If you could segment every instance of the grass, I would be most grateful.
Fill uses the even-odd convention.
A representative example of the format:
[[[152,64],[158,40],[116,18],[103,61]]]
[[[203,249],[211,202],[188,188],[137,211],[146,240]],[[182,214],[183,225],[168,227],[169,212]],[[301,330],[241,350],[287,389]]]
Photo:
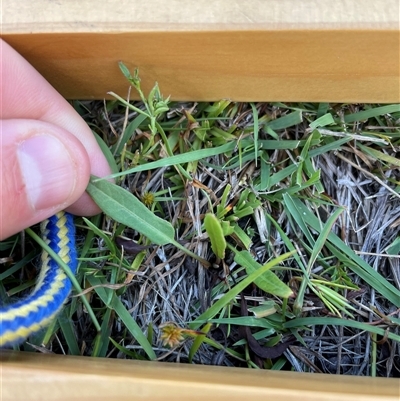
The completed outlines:
[[[76,218],[80,259],[73,297],[61,315],[47,330],[24,344],[20,348],[92,356],[175,361],[256,368],[399,377],[400,331],[400,235],[400,181],[398,152],[400,144],[400,105],[283,104],[245,104],[224,100],[213,103],[175,103],[163,98],[157,85],[146,98],[140,87],[140,79],[121,66],[122,71],[141,96],[141,102],[129,102],[115,94],[116,100],[105,102],[74,102],[75,107],[92,128],[112,168],[115,185],[93,176],[88,191],[105,213],[90,219]],[[2,270],[0,290],[2,297],[19,296],[33,283],[38,248],[29,240],[16,236],[0,244],[6,267]],[[18,254],[22,262],[14,263]]]

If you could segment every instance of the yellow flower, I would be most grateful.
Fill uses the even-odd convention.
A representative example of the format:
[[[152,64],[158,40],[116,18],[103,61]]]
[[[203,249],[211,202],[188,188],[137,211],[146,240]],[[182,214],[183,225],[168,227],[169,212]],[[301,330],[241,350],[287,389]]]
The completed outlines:
[[[142,197],[142,202],[148,207],[150,207],[154,202],[154,198],[155,200],[154,194],[149,192],[145,192]]]
[[[179,327],[173,322],[167,322],[160,326],[161,332],[162,330],[161,339],[162,341],[164,346],[168,346],[171,348],[178,346],[184,339],[184,338],[183,334],[186,330]]]

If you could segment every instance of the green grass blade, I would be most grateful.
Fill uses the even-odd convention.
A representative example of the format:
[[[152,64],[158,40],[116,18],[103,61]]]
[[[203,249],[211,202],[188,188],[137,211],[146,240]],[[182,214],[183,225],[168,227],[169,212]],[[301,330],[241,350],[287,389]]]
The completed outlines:
[[[285,284],[271,271],[268,270],[254,280],[254,284],[265,292],[285,298],[289,297],[292,293],[292,290]],[[239,265],[245,267],[247,274],[250,275],[255,272],[265,267],[255,261],[251,254],[247,251],[242,251],[237,253],[236,254],[234,260]]]
[[[312,131],[313,130],[319,127],[324,127],[331,124],[334,124],[335,122],[331,114],[329,113],[326,114],[318,118],[311,123],[310,123],[309,127]]]
[[[266,123],[265,126],[275,131],[291,127],[301,123],[303,121],[302,116],[302,112],[300,111],[294,111],[294,112]]]
[[[71,319],[70,321],[69,311],[70,307],[63,308],[63,309],[58,317],[58,322],[65,339],[68,346],[68,354],[80,356],[81,352],[77,342],[75,331]]]
[[[361,111],[356,113],[350,114],[344,116],[344,123],[350,123],[358,121],[366,120],[377,117],[382,115],[391,113],[400,112],[400,104],[393,104],[391,105],[387,105],[380,107],[374,107],[370,109]]]
[[[250,105],[252,109],[254,125],[253,127],[254,145],[254,156],[255,164],[257,167],[258,153],[258,141],[259,125],[258,112],[254,104],[255,103],[250,103]]]
[[[109,148],[103,140],[96,132],[92,131],[92,132],[106,159],[111,169],[112,173],[117,173],[119,170],[114,157]]]
[[[70,268],[52,248],[30,228],[26,228],[26,233],[38,243],[49,255],[64,271],[67,276],[71,281],[72,285],[75,289],[78,294],[82,294],[82,290],[75,276],[72,272]],[[101,329],[96,317],[85,295],[80,295],[80,299],[85,306],[90,317],[97,331]]]
[[[378,334],[382,336],[386,336],[391,339],[400,342],[400,335],[391,332],[376,326],[366,323],[360,322],[353,320],[348,320],[339,318],[323,317],[307,317],[303,318],[297,318],[290,321],[284,323],[283,327],[288,329],[291,328],[302,328],[305,326],[328,325],[334,325],[339,326],[350,327],[369,332]]]
[[[151,170],[163,167],[172,166],[179,164],[187,163],[197,161],[207,157],[214,156],[232,151],[239,145],[236,141],[232,141],[228,143],[217,147],[198,150],[168,157],[152,162],[132,168],[116,174],[113,174],[107,177],[94,179],[98,181],[110,178],[115,178],[129,174],[137,173],[138,172]],[[252,143],[252,140],[248,140],[243,144],[246,146]]]
[[[197,335],[193,342],[192,346],[190,348],[188,356],[189,363],[193,363],[193,358],[200,347],[204,342],[204,340],[207,334],[212,327],[211,323],[205,325],[203,329],[201,331],[205,334],[201,334]]]
[[[344,210],[344,208],[337,208],[334,212],[329,218],[324,225],[313,247],[312,251],[307,268],[310,272],[318,256],[325,244],[330,233],[331,233],[333,226],[340,215]]]
[[[240,326],[255,327],[276,330],[274,329],[280,328],[281,330],[281,325],[264,318],[257,318],[249,316],[239,316],[241,317],[225,318],[216,318],[207,320],[199,321],[199,323],[205,323],[207,322],[217,324],[225,324],[229,325],[230,324]]]
[[[96,336],[94,348],[92,353],[92,357],[106,357],[109,347],[111,331],[112,327],[111,322],[112,309],[107,308],[102,318],[103,320],[101,324],[101,332]]]
[[[151,345],[142,331],[136,322],[119,299],[114,293],[110,304],[108,303],[110,290],[104,287],[105,284],[107,284],[105,280],[101,278],[93,276],[88,275],[87,279],[92,287],[93,286],[97,294],[101,299],[107,306],[112,308],[120,318],[124,324],[127,329],[136,340],[141,346],[151,360],[157,359],[155,353]]]
[[[345,264],[373,288],[374,288],[389,301],[393,303],[396,307],[400,307],[400,291],[391,284],[362,259],[338,237],[332,232],[328,236],[328,241],[330,242],[331,246],[327,243],[327,246],[333,254],[345,262]],[[299,199],[292,199],[293,203],[298,211],[304,218],[308,225],[318,232],[321,232],[322,228],[320,222],[317,218]],[[346,258],[343,257],[345,254]]]
[[[400,159],[386,154],[375,149],[367,146],[362,145],[361,143],[357,143],[357,147],[358,147],[366,154],[368,154],[376,159],[380,160],[390,165],[400,167]]]
[[[126,143],[132,136],[138,127],[149,117],[145,116],[147,115],[139,114],[126,128],[123,134],[119,139],[117,143],[113,146],[113,149],[112,154],[115,155],[119,155],[122,151],[123,148]],[[119,170],[114,171],[113,169],[113,173],[117,173],[118,171]]]

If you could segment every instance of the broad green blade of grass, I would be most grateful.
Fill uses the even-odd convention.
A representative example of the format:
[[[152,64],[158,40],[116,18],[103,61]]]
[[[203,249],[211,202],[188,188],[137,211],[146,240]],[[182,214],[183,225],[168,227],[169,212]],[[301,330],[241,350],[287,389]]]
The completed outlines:
[[[265,125],[274,131],[283,129],[291,127],[301,123],[303,121],[302,116],[302,112],[300,111],[295,111],[291,113],[268,122]]]
[[[313,149],[309,151],[309,157],[313,158],[314,157],[339,149],[344,144],[349,142],[353,140],[353,138],[349,135],[348,137],[344,137],[337,140],[335,140],[317,148]]]
[[[254,284],[267,293],[273,294],[281,297],[286,298],[292,295],[292,290],[285,284],[271,271],[267,270],[264,273],[254,280]],[[236,253],[234,260],[239,265],[245,267],[247,274],[250,275],[260,269],[263,269],[264,266],[255,261],[251,254],[246,250]]]
[[[313,130],[319,127],[324,127],[331,124],[335,124],[335,122],[331,114],[329,113],[326,114],[318,118],[309,124],[309,128],[312,130]]]
[[[210,263],[185,247],[174,239],[174,229],[170,222],[160,218],[151,211],[138,199],[133,194],[122,188],[105,180],[98,180],[93,176],[87,187],[87,191],[102,211],[116,221],[126,226],[133,228],[146,237],[155,244],[160,245],[172,244],[190,256],[201,262],[206,267],[210,266]]]
[[[110,289],[103,287],[108,283],[102,278],[96,277],[92,275],[88,275],[86,278],[97,294],[106,305],[114,310],[130,333],[141,346],[151,360],[156,359],[156,355],[151,345],[142,331],[136,322],[122,303],[116,295],[112,293],[111,303],[108,303],[110,296]]]
[[[136,230],[146,237],[155,244],[164,245],[174,241],[174,230],[171,224],[167,221],[158,217],[147,208],[142,202],[129,192],[122,188],[105,180],[97,181],[92,178],[87,188],[88,193],[102,210],[106,214],[115,220]]]
[[[400,236],[396,238],[386,249],[387,254],[392,255],[399,255],[400,253]]]
[[[350,327],[369,332],[378,334],[384,337],[400,342],[400,336],[394,333],[384,329],[371,324],[360,322],[354,320],[350,320],[338,318],[324,317],[306,317],[304,318],[298,318],[288,321],[283,324],[283,327],[289,329],[302,329],[307,326],[326,325],[342,326],[346,327]]]
[[[47,345],[51,343],[52,339],[54,338],[54,334],[58,331],[59,327],[59,323],[58,319],[54,319],[46,329],[44,332],[39,332],[30,337],[29,342],[31,343],[39,346],[43,344],[47,346]]]
[[[68,354],[73,355],[77,355],[78,357],[81,353],[77,340],[75,330],[69,315],[69,307],[62,308],[63,309],[58,317],[58,322],[61,330],[64,336],[66,342],[68,346]]]
[[[317,119],[325,115],[328,111],[330,106],[329,103],[319,103],[318,105],[317,116],[316,114]]]
[[[350,123],[358,121],[368,120],[368,119],[384,115],[385,114],[389,114],[397,112],[400,112],[400,104],[393,104],[391,105],[387,105],[380,107],[373,107],[367,110],[364,110],[356,113],[348,114],[344,116],[344,123]]]
[[[290,165],[286,167],[274,174],[270,176],[269,181],[269,185],[267,188],[267,190],[274,187],[274,186],[293,174],[297,170],[297,166],[294,164],[290,164]]]
[[[198,329],[202,323],[197,322],[203,322],[213,318],[217,314],[228,304],[233,301],[236,296],[255,280],[264,273],[293,255],[293,252],[288,252],[272,260],[248,276],[235,286],[232,288],[210,307],[207,311],[202,314],[189,325],[193,329]]]

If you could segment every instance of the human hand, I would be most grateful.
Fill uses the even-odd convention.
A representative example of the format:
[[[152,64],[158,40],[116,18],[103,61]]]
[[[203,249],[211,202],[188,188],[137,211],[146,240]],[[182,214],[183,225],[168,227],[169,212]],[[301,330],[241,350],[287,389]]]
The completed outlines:
[[[72,107],[33,67],[6,43],[0,39],[0,181],[0,241],[31,225],[35,224],[63,209],[78,215],[93,215],[100,211],[85,191],[90,175],[103,176],[110,174],[110,168],[90,129]]]

